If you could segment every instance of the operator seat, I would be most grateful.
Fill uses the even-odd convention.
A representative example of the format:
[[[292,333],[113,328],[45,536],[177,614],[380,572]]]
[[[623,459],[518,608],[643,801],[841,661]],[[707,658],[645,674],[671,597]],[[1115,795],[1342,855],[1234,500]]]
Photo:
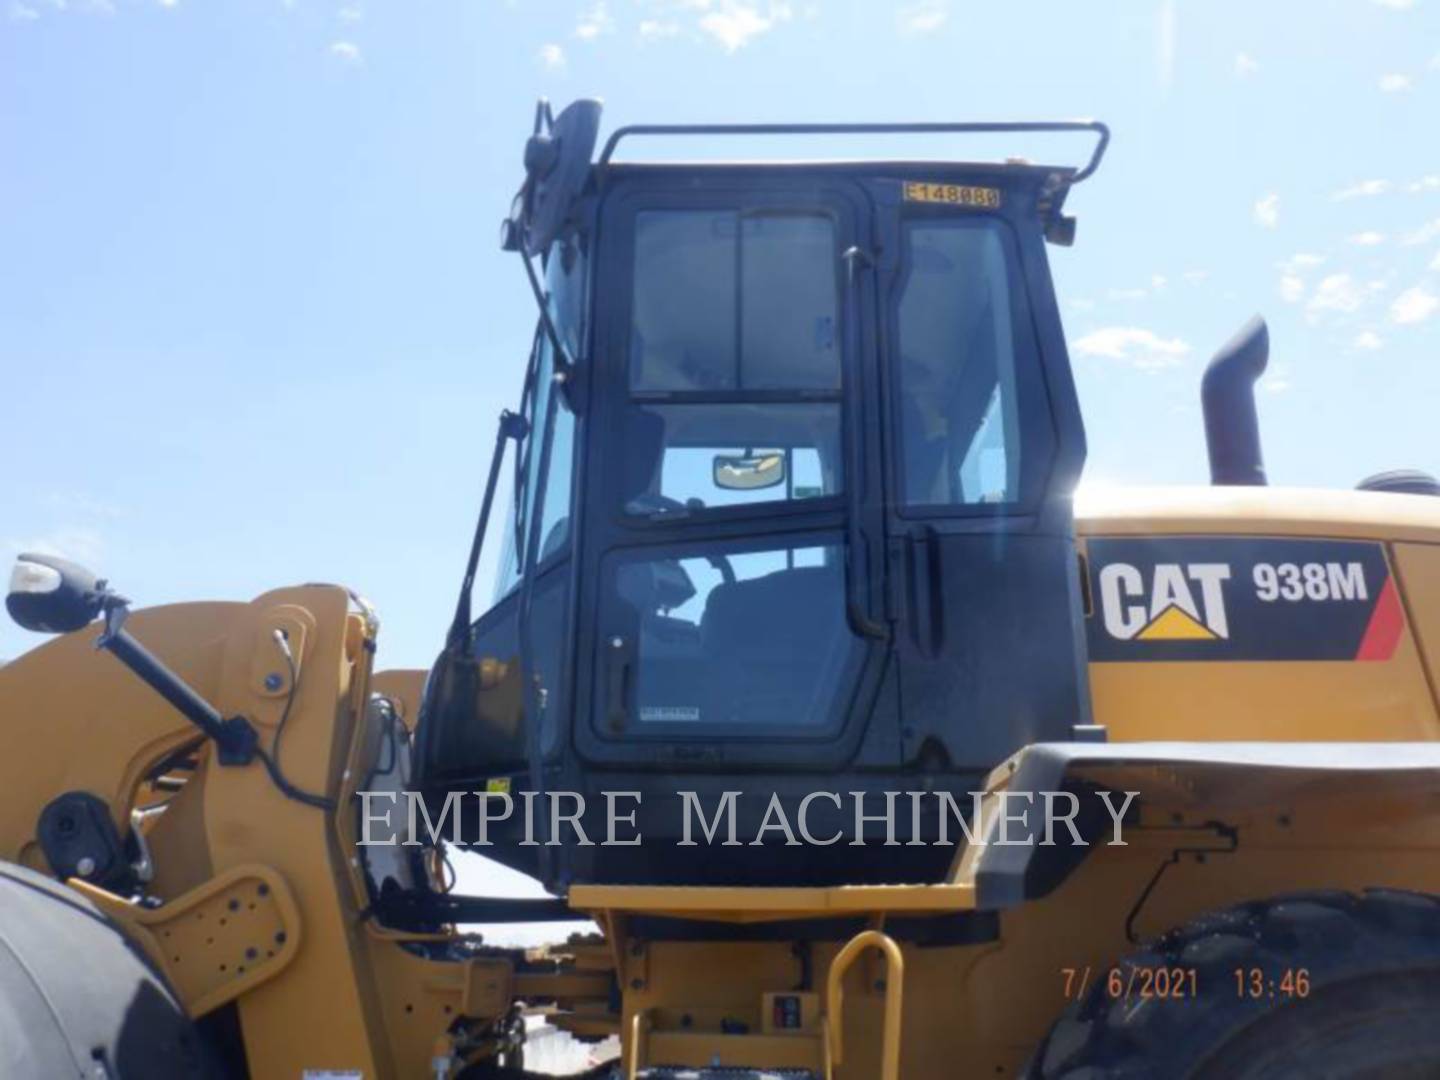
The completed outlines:
[[[822,670],[825,658],[817,653],[825,638],[826,614],[838,609],[838,599],[843,596],[843,579],[838,565],[785,568],[760,577],[719,584],[711,590],[701,623],[701,640],[707,663],[709,717],[713,722],[754,724],[758,727],[789,726],[817,720],[818,694],[827,692],[830,684]]]

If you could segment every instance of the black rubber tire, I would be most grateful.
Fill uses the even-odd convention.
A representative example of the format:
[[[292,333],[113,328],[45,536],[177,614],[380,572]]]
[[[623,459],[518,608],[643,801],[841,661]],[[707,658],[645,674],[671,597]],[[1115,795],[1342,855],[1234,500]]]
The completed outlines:
[[[1089,990],[1060,1017],[1038,1049],[1027,1072],[1031,1080],[1268,1080],[1293,1077],[1358,1078],[1440,1077],[1440,899],[1425,894],[1373,888],[1359,895],[1343,892],[1300,893],[1243,904],[1195,919],[1114,965],[1123,973],[1116,986],[1127,984],[1131,970],[1195,969],[1196,994],[1163,998],[1114,995],[1105,972],[1095,976]],[[1235,970],[1262,970],[1265,991],[1258,1000],[1239,993]],[[1287,994],[1278,984],[1299,969],[1307,972],[1308,994]]]
[[[9,863],[0,863],[0,1075],[7,1080],[55,1080],[78,1076],[90,1080],[162,1080],[219,1076],[213,1057],[164,979],[110,919],[73,891],[51,879]]]

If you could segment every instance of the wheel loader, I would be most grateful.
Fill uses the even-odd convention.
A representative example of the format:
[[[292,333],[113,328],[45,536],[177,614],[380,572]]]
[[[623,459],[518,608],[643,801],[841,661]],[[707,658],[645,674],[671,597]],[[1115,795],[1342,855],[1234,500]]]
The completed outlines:
[[[379,668],[380,618],[357,593],[322,583],[281,588],[246,603],[197,602],[142,610],[84,568],[38,552],[17,560],[6,607],[25,628],[56,636],[0,668],[0,1076],[38,1077],[526,1078],[527,1034],[543,1023],[583,1044],[619,1045],[585,1075],[630,1080],[1440,1076],[1440,705],[1440,487],[1420,473],[1390,473],[1343,492],[1268,487],[1253,393],[1270,345],[1258,319],[1215,355],[1200,390],[1213,486],[1108,493],[1074,506],[1086,441],[1046,251],[1076,236],[1066,201],[1098,169],[1110,132],[1099,122],[640,126],[616,129],[599,152],[600,105],[580,100],[557,114],[541,103],[500,245],[522,264],[539,312],[518,410],[502,414],[454,617],[430,671]],[[937,146],[1044,134],[1095,140],[1082,166],[944,158],[685,162],[675,147],[848,136]],[[457,890],[452,866],[461,851],[536,877],[546,899]],[[599,929],[532,950],[494,946],[473,927],[581,919]],[[504,542],[493,603],[471,605],[482,546],[491,531]]]

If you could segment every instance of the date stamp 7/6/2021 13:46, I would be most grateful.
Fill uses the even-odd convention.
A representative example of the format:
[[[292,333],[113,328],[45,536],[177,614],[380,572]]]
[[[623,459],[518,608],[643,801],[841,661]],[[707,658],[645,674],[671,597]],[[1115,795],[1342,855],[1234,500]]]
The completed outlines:
[[[1211,993],[1226,993],[1242,1000],[1274,1000],[1303,999],[1310,994],[1310,972],[1304,968],[1287,968],[1271,971],[1258,966],[1234,968],[1223,976],[1212,972],[1203,977],[1197,967],[1121,964],[1099,968],[1089,965],[1059,968],[1063,996],[1068,1000],[1077,1000],[1086,996],[1098,980],[1103,983],[1103,993],[1111,1000],[1136,1001],[1154,1000],[1171,1001],[1194,1000]]]

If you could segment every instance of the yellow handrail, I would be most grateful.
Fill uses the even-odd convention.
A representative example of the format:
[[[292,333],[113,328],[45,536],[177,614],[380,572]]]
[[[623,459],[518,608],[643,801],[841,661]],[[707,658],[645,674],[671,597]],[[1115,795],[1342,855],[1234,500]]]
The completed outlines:
[[[648,1034],[651,1024],[651,1018],[649,1009],[640,1009],[634,1014],[631,1022],[630,1059],[626,1072],[627,1080],[638,1080],[639,1072],[643,1065],[646,1054],[642,1052],[648,1039]]]
[[[868,948],[877,948],[885,954],[887,962],[880,1080],[899,1080],[899,1070],[904,962],[900,948],[892,938],[879,930],[865,930],[855,936],[839,952],[830,966],[827,982],[825,1029],[827,1056],[827,1080],[830,1067],[841,1065],[843,1057],[842,1015],[844,976],[859,954]]]

